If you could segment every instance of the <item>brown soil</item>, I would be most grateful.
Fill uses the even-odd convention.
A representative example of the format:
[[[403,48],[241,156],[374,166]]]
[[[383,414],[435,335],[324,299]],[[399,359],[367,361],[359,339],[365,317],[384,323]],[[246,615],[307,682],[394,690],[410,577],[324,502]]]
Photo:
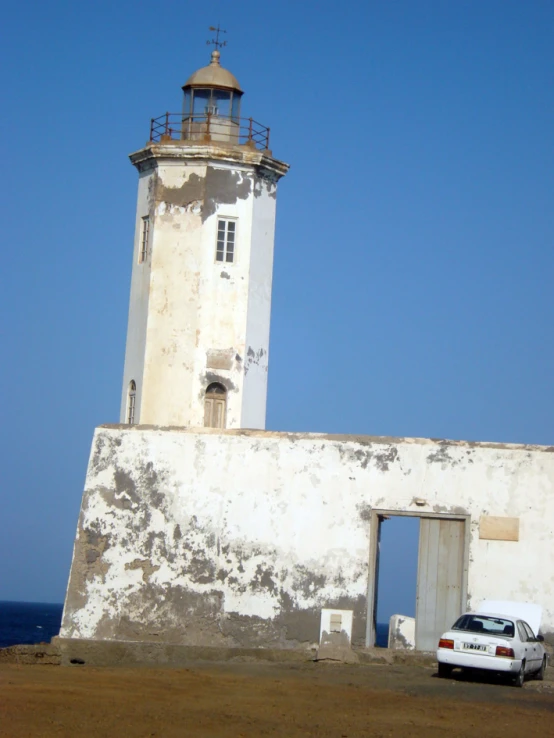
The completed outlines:
[[[234,662],[222,664],[195,664],[188,669],[114,668],[0,665],[0,736],[19,738],[23,736],[119,737],[180,738],[192,736],[213,737],[304,736],[333,737],[374,736],[417,737],[452,736],[542,737],[554,734],[554,682],[529,682],[522,690],[488,680],[472,681],[462,676],[447,680],[438,679],[432,667],[396,665],[277,664]]]

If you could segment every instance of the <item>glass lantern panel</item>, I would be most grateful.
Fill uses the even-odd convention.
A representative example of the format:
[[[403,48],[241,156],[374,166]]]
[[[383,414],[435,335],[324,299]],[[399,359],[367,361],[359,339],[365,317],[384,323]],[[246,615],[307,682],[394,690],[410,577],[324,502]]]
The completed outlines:
[[[231,94],[229,91],[219,90],[213,90],[212,101],[212,113],[221,117],[229,117],[231,112],[230,107],[230,100]]]
[[[195,116],[199,115],[203,116],[209,113],[212,115],[222,117],[230,117],[230,101],[231,95],[230,91],[211,89],[194,89],[193,112]]]
[[[190,115],[191,111],[191,90],[184,91],[183,113],[184,117],[188,117]]]
[[[211,90],[207,89],[195,89],[193,99],[193,114],[196,116],[203,116],[206,114],[207,110],[210,100],[210,96]]]
[[[232,105],[232,112],[231,114],[233,119],[238,121],[240,114],[240,109],[241,93],[233,92]]]

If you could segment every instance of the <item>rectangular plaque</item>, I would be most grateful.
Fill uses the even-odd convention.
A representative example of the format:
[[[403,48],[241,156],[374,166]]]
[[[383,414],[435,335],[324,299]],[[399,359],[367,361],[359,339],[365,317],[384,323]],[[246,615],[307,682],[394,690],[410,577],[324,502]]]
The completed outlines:
[[[519,541],[519,518],[488,516],[481,516],[479,526],[479,535],[480,539],[511,541]]]
[[[207,355],[207,369],[231,370],[233,365],[233,360],[236,352],[232,349],[216,350],[208,350]]]

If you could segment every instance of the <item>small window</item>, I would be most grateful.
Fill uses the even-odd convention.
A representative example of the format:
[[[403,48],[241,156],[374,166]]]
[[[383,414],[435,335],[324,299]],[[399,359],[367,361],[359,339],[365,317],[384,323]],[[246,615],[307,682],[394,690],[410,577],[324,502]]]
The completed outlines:
[[[229,263],[234,262],[235,248],[236,224],[236,220],[218,219],[217,241],[216,254],[216,261]]]
[[[208,386],[206,391],[204,409],[204,426],[223,429],[226,425],[226,398],[227,392],[224,386],[218,383],[213,383]]]
[[[131,425],[135,423],[136,392],[136,383],[132,379],[129,385],[128,396],[128,401],[127,405],[128,409],[127,414],[127,423]]]
[[[524,621],[522,621],[522,624],[525,631],[527,635],[527,640],[530,641],[534,641],[535,639],[535,635],[529,625]]]
[[[144,216],[142,220],[141,238],[140,249],[139,263],[142,263],[146,261],[148,257],[149,236],[150,226],[150,221],[149,216]]]
[[[519,633],[520,639],[522,642],[526,642],[528,637],[522,622],[518,620],[517,624],[517,628]]]

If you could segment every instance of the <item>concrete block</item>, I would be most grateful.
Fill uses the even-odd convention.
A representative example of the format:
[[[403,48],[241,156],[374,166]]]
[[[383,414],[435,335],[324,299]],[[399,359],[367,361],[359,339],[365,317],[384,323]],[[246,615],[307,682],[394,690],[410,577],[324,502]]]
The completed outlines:
[[[396,614],[390,617],[389,626],[389,630],[388,647],[393,650],[415,650],[415,618]]]

